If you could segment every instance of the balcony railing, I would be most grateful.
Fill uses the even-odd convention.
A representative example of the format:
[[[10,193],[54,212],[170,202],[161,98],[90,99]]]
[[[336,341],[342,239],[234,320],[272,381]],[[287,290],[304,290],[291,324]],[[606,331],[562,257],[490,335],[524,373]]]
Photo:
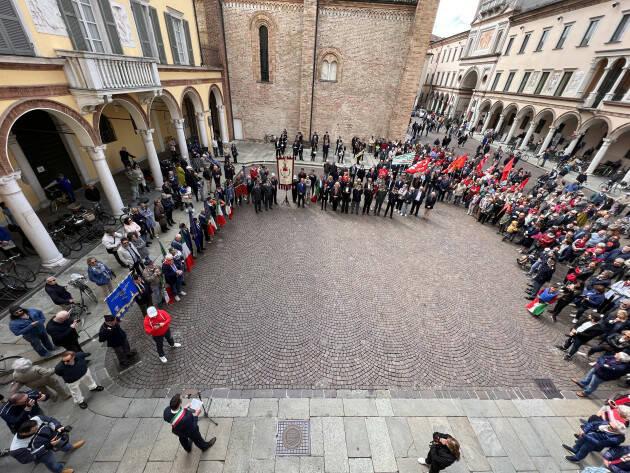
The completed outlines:
[[[94,106],[107,102],[109,97],[113,94],[131,92],[140,92],[156,90],[161,87],[157,66],[157,62],[153,59],[77,51],[67,51],[57,51],[58,55],[66,60],[65,70],[72,91],[82,108]]]
[[[481,14],[486,14],[502,8],[507,4],[507,0],[485,0],[480,3],[480,8],[479,10]]]

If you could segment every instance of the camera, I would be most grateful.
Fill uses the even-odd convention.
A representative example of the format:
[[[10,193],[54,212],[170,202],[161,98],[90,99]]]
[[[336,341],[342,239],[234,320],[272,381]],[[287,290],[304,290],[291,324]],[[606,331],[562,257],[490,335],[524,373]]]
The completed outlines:
[[[40,394],[36,392],[34,393],[28,393],[27,395],[29,400],[38,401],[39,398],[41,394]]]
[[[62,426],[62,428],[59,432],[59,434],[62,434],[71,432],[72,428],[72,426]]]

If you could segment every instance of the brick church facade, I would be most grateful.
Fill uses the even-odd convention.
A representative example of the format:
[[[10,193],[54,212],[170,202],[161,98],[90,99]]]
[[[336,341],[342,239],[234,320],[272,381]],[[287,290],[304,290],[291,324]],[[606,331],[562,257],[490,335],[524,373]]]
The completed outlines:
[[[227,110],[230,133],[235,138],[262,140],[266,134],[278,134],[286,127],[290,138],[300,131],[308,138],[315,131],[321,136],[327,131],[333,138],[339,135],[347,142],[354,135],[367,138],[372,135],[396,139],[404,136],[417,91],[439,1],[435,0],[261,0],[195,0],[198,14],[202,53],[206,64],[222,65],[226,71],[224,88],[228,91]]]

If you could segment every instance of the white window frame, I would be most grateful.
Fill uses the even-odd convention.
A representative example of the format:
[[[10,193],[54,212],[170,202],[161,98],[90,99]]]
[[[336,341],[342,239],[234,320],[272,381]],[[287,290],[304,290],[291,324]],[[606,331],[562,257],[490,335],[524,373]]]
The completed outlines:
[[[184,14],[167,6],[167,13],[171,16],[173,25],[173,31],[176,42],[175,47],[177,48],[180,59],[180,63],[184,65],[188,65],[190,61],[189,62],[188,52],[185,33],[183,25]]]
[[[569,36],[572,29],[575,23],[571,22],[572,23],[567,23],[563,25],[563,28],[562,28],[560,37],[559,37],[555,47],[554,46],[554,50],[559,50],[563,49]],[[567,31],[566,36],[562,39],[565,31]],[[562,44],[560,44],[560,41],[562,41]]]
[[[147,31],[149,38],[151,49],[152,58],[160,61],[160,57],[156,39],[155,37],[153,25],[150,13],[149,12],[149,5],[148,1],[144,0],[133,0],[140,6],[142,10],[145,22],[145,27]],[[140,42],[139,33],[135,32],[138,36],[138,42]],[[137,25],[135,25],[137,29]],[[159,23],[158,26],[159,29]]]
[[[601,16],[597,17],[589,18],[589,22],[582,38],[580,42],[577,47],[589,47],[590,42],[598,28],[600,20],[604,17]],[[592,24],[595,23],[594,27],[591,29]],[[589,33],[590,32],[590,36],[587,36]]]
[[[516,36],[514,35],[507,37],[507,45],[505,50],[503,54],[505,56],[509,56],[512,48],[513,47]]]
[[[540,52],[542,51],[551,31],[552,27],[547,27],[549,28],[544,28],[542,32],[536,47],[533,52]]]
[[[607,43],[616,43],[621,42],[623,36],[628,28],[630,24],[630,18],[627,18],[628,15],[630,15],[630,10],[625,10],[627,11],[622,11],[622,17],[617,24],[610,39]],[[621,25],[621,22],[626,20],[624,24],[623,29],[618,33],[618,37],[616,40],[615,37],[617,35],[617,31]]]
[[[102,53],[113,53],[109,43],[109,39],[101,14],[99,5],[97,4],[97,0],[73,0],[76,5],[78,13],[78,17],[77,18],[81,25],[84,31],[84,39],[90,48],[91,52]],[[87,27],[87,20],[85,19],[82,7],[82,3],[89,5],[95,22],[98,33],[100,37],[99,40],[103,47],[103,51],[99,51],[94,48],[94,42],[97,40],[90,37],[90,33]]]

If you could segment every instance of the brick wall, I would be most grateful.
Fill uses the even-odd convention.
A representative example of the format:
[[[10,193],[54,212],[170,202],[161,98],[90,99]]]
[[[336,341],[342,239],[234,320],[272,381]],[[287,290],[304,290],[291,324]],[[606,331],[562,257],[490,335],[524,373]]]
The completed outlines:
[[[254,6],[237,2],[223,3],[225,32],[233,110],[233,117],[243,121],[243,138],[260,140],[267,134],[279,135],[283,128],[287,128],[290,137],[294,136],[297,131],[299,119],[299,100],[302,33],[302,5],[283,2],[258,4]],[[270,29],[269,34],[270,54],[270,63],[276,70],[270,71],[271,83],[258,83],[254,78],[252,47],[252,34],[258,34],[250,30],[250,20],[258,11],[264,11],[274,22],[276,30]],[[275,48],[271,47],[273,43],[272,34],[275,34]]]
[[[338,82],[321,82],[319,67],[315,83],[313,129],[321,136],[327,130],[333,138],[340,134],[347,144],[354,135],[367,138],[371,135],[386,136],[392,110],[392,103],[397,91],[408,43],[409,30],[413,16],[414,7],[390,7],[386,9],[378,9],[373,5],[362,8],[354,4],[320,9],[317,45],[317,58],[321,56],[321,51],[328,47],[336,48],[342,55],[342,72]]]

